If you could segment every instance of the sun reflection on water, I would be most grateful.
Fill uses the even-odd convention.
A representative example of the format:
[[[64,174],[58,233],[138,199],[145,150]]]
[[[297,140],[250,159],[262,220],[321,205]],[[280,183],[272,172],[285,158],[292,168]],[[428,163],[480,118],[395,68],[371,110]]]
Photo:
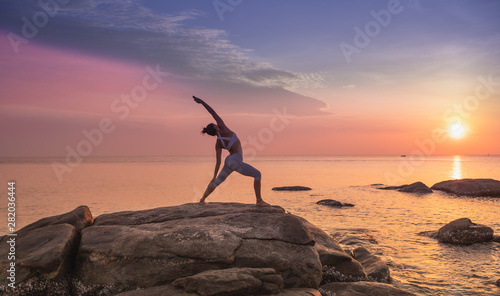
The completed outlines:
[[[454,156],[454,159],[453,166],[450,172],[450,177],[453,179],[462,179],[462,166],[461,157],[457,155],[458,156]]]

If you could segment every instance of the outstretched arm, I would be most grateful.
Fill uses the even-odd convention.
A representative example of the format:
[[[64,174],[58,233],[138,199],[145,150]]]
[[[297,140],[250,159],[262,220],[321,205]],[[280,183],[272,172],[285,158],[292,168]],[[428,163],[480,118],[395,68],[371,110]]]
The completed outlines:
[[[217,113],[207,104],[201,99],[195,96],[193,96],[193,98],[195,102],[203,105],[206,109],[213,117],[216,120],[217,124],[220,128],[224,128],[225,126],[224,122],[223,121]]]

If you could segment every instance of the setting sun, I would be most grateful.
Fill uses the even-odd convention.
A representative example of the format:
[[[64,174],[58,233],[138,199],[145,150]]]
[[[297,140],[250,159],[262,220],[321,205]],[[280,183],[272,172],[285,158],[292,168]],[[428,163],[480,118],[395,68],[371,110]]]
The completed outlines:
[[[465,136],[465,129],[464,125],[460,123],[455,123],[457,124],[452,125],[450,129],[449,133],[451,137],[457,139],[461,138]]]

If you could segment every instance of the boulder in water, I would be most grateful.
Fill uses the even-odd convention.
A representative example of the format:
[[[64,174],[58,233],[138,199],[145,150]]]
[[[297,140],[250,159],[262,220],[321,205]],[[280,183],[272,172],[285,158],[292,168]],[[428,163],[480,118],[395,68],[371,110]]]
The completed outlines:
[[[438,190],[457,195],[462,196],[487,197],[500,197],[500,181],[492,179],[461,179],[457,180],[451,180],[440,182],[430,187],[435,190]]]
[[[487,226],[473,223],[469,218],[462,218],[451,222],[439,229],[435,236],[440,242],[445,243],[459,245],[471,245],[475,243],[478,243],[490,241],[493,239],[493,229]]]
[[[301,186],[284,186],[282,187],[276,187],[272,188],[272,190],[277,191],[306,191],[313,190],[309,187]]]
[[[369,280],[386,283],[390,282],[390,273],[389,268],[381,258],[370,253],[365,247],[359,247],[353,250],[354,258],[359,262],[360,262],[363,268],[366,273]]]
[[[396,190],[400,192],[412,193],[419,194],[426,194],[434,192],[428,186],[421,182],[416,182],[408,185],[396,186],[380,187],[376,189],[387,190]]]
[[[338,201],[330,199],[324,199],[317,202],[315,202],[319,205],[324,205],[332,207],[352,207],[355,205],[348,203],[342,203]]]

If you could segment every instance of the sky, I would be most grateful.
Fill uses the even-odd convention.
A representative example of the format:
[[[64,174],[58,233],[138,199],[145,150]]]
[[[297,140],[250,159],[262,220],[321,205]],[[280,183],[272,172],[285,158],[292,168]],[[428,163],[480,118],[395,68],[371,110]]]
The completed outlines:
[[[0,0],[0,157],[51,156],[151,156],[212,155],[215,138],[200,134],[201,129],[213,120],[202,106],[194,103],[192,96],[197,95],[213,107],[242,141],[244,152],[250,155],[303,155],[500,154],[500,1],[490,0],[380,0],[374,1],[216,0],[163,1],[157,0]]]

